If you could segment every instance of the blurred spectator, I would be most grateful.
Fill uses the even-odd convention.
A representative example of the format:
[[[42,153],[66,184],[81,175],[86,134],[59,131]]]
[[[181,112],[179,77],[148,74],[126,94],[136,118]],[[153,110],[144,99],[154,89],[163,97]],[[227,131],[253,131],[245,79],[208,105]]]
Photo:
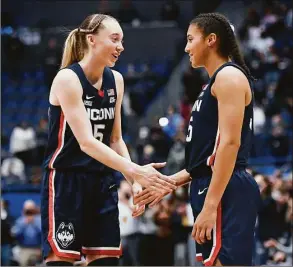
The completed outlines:
[[[286,157],[289,153],[289,146],[290,142],[289,137],[286,133],[284,127],[283,123],[282,125],[282,120],[280,115],[275,115],[272,119],[272,126],[271,135],[269,139],[269,141],[271,152],[274,157]],[[282,166],[285,162],[286,161],[281,161],[277,163],[277,166]]]
[[[154,214],[154,221],[158,226],[157,236],[157,241],[154,245],[156,246],[156,265],[161,266],[173,266],[174,262],[174,243],[172,229],[172,215],[174,208],[172,198],[168,199],[164,198],[156,207],[156,210]]]
[[[34,163],[34,158],[35,160],[34,154],[34,150],[36,146],[36,135],[35,130],[31,127],[29,126],[27,122],[23,121],[20,125],[15,127],[12,132],[11,134],[10,141],[10,152],[20,159],[27,165]]]
[[[124,74],[125,84],[126,86],[130,86],[136,83],[138,80],[140,76],[140,75],[135,69],[135,68],[134,64],[130,63],[127,64],[126,73]]]
[[[157,265],[157,253],[160,253],[156,245],[158,240],[157,235],[157,226],[154,222],[154,213],[156,212],[156,208],[150,208],[146,207],[146,211],[143,215],[139,217],[139,229],[141,233],[139,248],[139,261],[142,267],[143,266],[152,266]]]
[[[161,9],[161,19],[164,21],[178,21],[180,13],[180,8],[176,0],[168,0],[164,2]]]
[[[188,125],[190,118],[191,111],[192,109],[192,105],[191,105],[189,100],[186,94],[184,94],[183,98],[180,104],[180,113],[184,120],[185,125]]]
[[[50,89],[51,85],[56,74],[60,67],[60,61],[62,57],[62,49],[59,48],[57,43],[57,39],[53,37],[48,40],[48,43],[46,48],[44,52],[44,56],[45,54],[43,65],[45,77],[45,82],[46,86]]]
[[[5,184],[23,184],[26,182],[25,167],[24,163],[18,158],[12,155],[11,155],[4,159],[2,163],[1,170],[2,179],[5,179]]]
[[[145,165],[153,162],[154,160],[153,161],[154,153],[154,147],[152,145],[148,144],[144,146],[143,151],[142,165]]]
[[[293,61],[292,61],[285,70],[283,70],[280,76],[276,90],[276,94],[275,95],[278,101],[279,106],[284,108],[288,111],[292,118],[293,110],[293,74],[292,76],[293,70]],[[293,121],[291,119],[291,126]],[[292,56],[293,58],[293,54],[292,52]],[[292,51],[293,51],[293,50],[291,47]]]
[[[203,73],[204,73],[203,70],[199,69],[193,69],[190,65],[185,72],[183,74],[182,78],[182,82],[184,86],[184,91],[190,103],[193,105],[202,89],[205,83],[206,77]]]
[[[40,261],[41,257],[41,220],[38,209],[34,201],[30,200],[24,201],[23,210],[23,215],[17,219],[15,224],[12,229],[12,233],[18,243],[19,249],[19,255],[18,260],[21,266],[26,266],[30,265],[35,264]]]
[[[262,133],[263,132],[266,120],[264,109],[259,105],[255,105],[253,109],[254,112],[253,117],[254,115],[253,120],[254,126],[253,124],[254,129],[254,133],[257,135]]]
[[[10,266],[11,259],[12,255],[12,249],[13,239],[11,233],[11,226],[12,222],[7,209],[7,206],[4,200],[2,198],[1,203],[1,266]]]
[[[254,27],[258,27],[260,24],[260,16],[258,12],[253,8],[249,8],[247,13],[247,17],[244,20],[241,27],[240,26],[239,32],[239,36],[241,40],[243,40],[247,38],[248,30],[249,28]]]
[[[37,153],[36,160],[36,164],[41,165],[43,161],[46,148],[47,144],[48,134],[48,120],[44,118],[40,119],[36,132],[36,140],[37,144],[36,151],[37,149],[36,155]]]
[[[150,130],[149,141],[149,142],[154,148],[155,153],[154,154],[153,158],[154,162],[164,162],[168,155],[170,147],[171,147],[172,143],[172,139],[169,138],[167,134],[163,131],[162,127],[160,126],[158,118],[156,118],[158,117],[154,118],[153,124]]]
[[[188,196],[187,187],[179,187],[175,192],[175,197],[174,210],[172,214],[172,227],[174,247],[174,266],[184,266],[189,265],[188,256],[188,248],[187,244],[189,235],[191,233],[193,224],[193,218],[190,222],[189,213],[189,205],[187,204]],[[195,254],[194,257],[195,259]]]
[[[269,251],[270,259],[269,263],[270,265],[274,265],[291,266],[292,264],[292,238],[293,222],[292,201],[292,196],[291,196],[288,201],[288,208],[286,214],[286,221],[288,224],[288,231],[284,233],[282,237],[277,240],[274,239],[270,239],[264,243],[264,247],[268,249]],[[286,198],[282,200],[284,201],[288,200]],[[290,187],[291,191],[292,191],[292,186]]]
[[[164,127],[163,126],[163,130],[169,137],[169,138],[173,139],[173,138],[177,133],[179,129],[179,128],[182,124],[184,122],[182,116],[177,112],[176,111],[174,106],[170,105],[168,108],[167,113],[168,124]]]
[[[174,174],[183,169],[184,162],[185,158],[185,135],[183,131],[179,131],[175,137],[175,141],[169,152],[167,160],[167,164],[166,169],[167,167],[167,174],[170,175]]]
[[[135,6],[133,4],[132,0],[122,0],[118,12],[118,16],[119,20],[123,23],[129,23],[140,24],[141,17]]]
[[[292,8],[288,9],[288,10],[285,17],[285,23],[286,27],[290,28],[291,29],[292,29],[293,17],[293,9]]]
[[[261,265],[265,264],[269,258],[269,252],[267,248],[265,248],[265,242],[271,239],[275,239],[277,240],[283,236],[287,232],[288,228],[287,214],[288,206],[289,194],[287,190],[282,186],[277,189],[275,181],[274,188],[268,178],[261,175],[256,175],[255,179],[259,185],[262,199],[262,202],[258,217],[257,238],[258,236],[257,251],[258,255],[256,261],[256,265],[260,264]]]
[[[120,187],[118,191],[119,201],[118,205],[119,211],[120,230],[122,246],[123,256],[120,260],[120,265],[125,266],[139,266],[139,250],[138,252],[139,247],[138,220],[132,217],[132,209],[131,200],[132,190],[130,185],[127,181],[123,180],[120,185]]]
[[[123,100],[122,106],[126,117],[134,115],[134,111],[132,109],[131,105],[131,101],[130,96],[128,91],[126,91],[128,90],[124,91],[123,99],[122,102]]]

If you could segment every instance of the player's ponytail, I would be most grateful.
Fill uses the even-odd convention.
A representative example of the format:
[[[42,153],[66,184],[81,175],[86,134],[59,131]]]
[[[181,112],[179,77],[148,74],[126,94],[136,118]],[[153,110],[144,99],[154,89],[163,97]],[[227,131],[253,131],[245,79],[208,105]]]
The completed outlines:
[[[69,34],[65,42],[62,59],[61,68],[61,69],[67,67],[73,63],[78,61],[82,59],[83,55],[83,52],[80,46],[81,46],[80,41],[80,36],[78,36],[79,34],[78,29],[73,29]]]

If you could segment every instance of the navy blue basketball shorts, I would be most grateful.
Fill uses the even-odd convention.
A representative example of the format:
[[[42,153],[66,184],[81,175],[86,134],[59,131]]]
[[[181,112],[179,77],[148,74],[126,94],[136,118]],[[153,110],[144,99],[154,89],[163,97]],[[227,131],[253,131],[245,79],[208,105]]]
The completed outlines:
[[[83,172],[50,170],[46,170],[43,176],[41,200],[42,232],[43,236],[42,241],[44,260],[52,251],[56,255],[62,257],[71,258],[79,260],[82,255],[99,255],[113,257],[118,257],[122,255],[120,238],[117,185],[112,174],[103,175],[91,172],[87,173]]]
[[[243,169],[235,169],[227,186],[217,210],[217,218],[212,233],[212,240],[207,240],[202,246],[196,242],[196,259],[203,262],[205,266],[213,266],[218,258],[223,265],[232,265],[251,266],[253,261],[254,241],[255,227],[258,210],[260,202],[260,194],[258,186],[253,177]],[[194,178],[191,183],[190,192],[191,204],[195,221],[204,204],[205,199],[211,179],[211,177]]]

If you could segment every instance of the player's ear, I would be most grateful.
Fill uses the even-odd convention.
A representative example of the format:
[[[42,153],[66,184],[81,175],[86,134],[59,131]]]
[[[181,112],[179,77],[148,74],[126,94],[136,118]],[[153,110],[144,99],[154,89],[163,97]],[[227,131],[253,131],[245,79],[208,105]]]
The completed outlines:
[[[217,39],[217,35],[214,33],[210,33],[206,38],[207,45],[210,47],[211,47],[216,43]]]
[[[88,44],[92,46],[95,44],[95,36],[93,34],[89,34],[86,36]]]

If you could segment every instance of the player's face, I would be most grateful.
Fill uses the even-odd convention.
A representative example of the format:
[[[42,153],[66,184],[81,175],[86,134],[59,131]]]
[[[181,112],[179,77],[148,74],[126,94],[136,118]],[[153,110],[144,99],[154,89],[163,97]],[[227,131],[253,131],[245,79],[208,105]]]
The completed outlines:
[[[123,42],[123,32],[118,22],[112,19],[108,19],[103,22],[105,29],[101,29],[97,35],[94,35],[94,44],[92,45],[93,49],[94,55],[98,57],[99,62],[103,62],[106,66],[113,67],[124,49],[122,42]]]
[[[190,58],[190,61],[193,68],[200,67],[204,65],[204,59],[206,55],[207,51],[206,42],[205,44],[205,39],[201,31],[196,25],[197,24],[191,24],[189,27],[187,34],[187,43],[185,48],[185,52],[189,54]]]

